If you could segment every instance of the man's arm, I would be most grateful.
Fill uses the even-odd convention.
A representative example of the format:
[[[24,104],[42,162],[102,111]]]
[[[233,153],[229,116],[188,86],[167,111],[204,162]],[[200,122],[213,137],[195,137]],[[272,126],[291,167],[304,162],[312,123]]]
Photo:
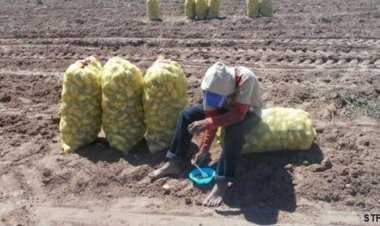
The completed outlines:
[[[209,151],[212,143],[215,137],[218,127],[223,127],[228,126],[234,124],[243,120],[249,108],[249,106],[245,104],[235,103],[231,110],[223,114],[222,114],[220,110],[212,111],[206,111],[206,122],[207,126],[204,132],[202,142],[200,147],[200,151]]]
[[[216,131],[217,133],[217,128],[215,129],[211,129],[207,127],[203,134],[202,142],[200,146],[200,151],[209,151],[210,148],[213,141],[215,137]],[[219,110],[214,110],[216,111],[206,111],[206,121],[207,123],[207,119],[210,118],[215,117],[222,114],[223,113]]]
[[[210,129],[216,129],[219,127],[225,127],[239,122],[243,120],[246,115],[248,111],[249,107],[248,105],[239,103],[235,103],[235,104],[231,109],[231,110],[221,115],[206,118],[207,124],[207,128]]]

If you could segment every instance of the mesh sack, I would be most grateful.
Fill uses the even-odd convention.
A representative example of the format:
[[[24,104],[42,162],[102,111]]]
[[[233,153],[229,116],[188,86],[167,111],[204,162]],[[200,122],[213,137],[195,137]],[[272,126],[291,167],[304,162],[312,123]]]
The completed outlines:
[[[185,14],[186,18],[190,19],[194,19],[195,17],[195,0],[186,0],[185,3],[184,7],[185,9]]]
[[[63,87],[61,97],[61,118],[60,123],[61,143],[64,153],[74,151],[91,143],[96,139],[101,127],[101,77],[102,67],[99,61],[93,57],[90,57],[84,60],[78,61],[68,67],[64,75],[63,82]]]
[[[274,7],[274,3],[273,0],[262,0],[260,7],[260,12],[261,16],[264,16],[269,17],[273,16]]]
[[[159,0],[146,0],[147,5],[147,9],[148,17],[150,20],[160,20],[161,14],[160,16],[160,11]]]
[[[187,82],[186,77],[180,65],[176,62],[159,57],[159,59],[148,69],[144,78],[143,102],[144,110],[144,118],[147,129],[145,137],[150,151],[154,153],[169,147],[173,137],[176,124],[179,114],[187,105]]]
[[[206,0],[195,0],[195,16],[199,19],[203,20],[207,18],[208,14],[208,1]]]
[[[104,66],[103,70],[102,85],[102,109],[103,113],[102,118],[103,129],[110,146],[119,150],[126,155],[139,142],[143,139],[145,131],[145,127],[143,119],[142,94],[143,86],[143,77],[140,69],[128,61],[117,57],[110,59]]]
[[[210,19],[214,18],[218,18],[219,17],[220,5],[220,0],[208,0],[208,18]]]
[[[260,6],[261,0],[249,0],[245,1],[247,2],[247,13],[248,17],[259,17],[260,15]]]
[[[298,150],[306,150],[310,149],[316,136],[316,132],[308,113],[303,110],[277,107],[275,108],[265,109],[262,113],[261,121],[253,127],[249,133],[245,135],[245,143],[243,147],[242,153],[262,152],[269,151]],[[220,128],[217,134],[217,141],[223,145],[224,133],[224,129]]]

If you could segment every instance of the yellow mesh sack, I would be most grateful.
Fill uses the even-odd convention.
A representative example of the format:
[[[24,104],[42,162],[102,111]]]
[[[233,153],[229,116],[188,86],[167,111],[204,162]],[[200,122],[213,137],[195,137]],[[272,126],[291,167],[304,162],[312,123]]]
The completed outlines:
[[[260,5],[262,0],[247,0],[247,13],[248,17],[259,17],[260,15]]]
[[[186,18],[190,19],[194,19],[195,17],[195,0],[186,0],[185,3],[184,7],[185,9],[185,14]]]
[[[102,85],[102,108],[103,112],[102,119],[102,123],[106,138],[112,148],[116,148],[124,154],[128,154],[137,143],[143,139],[145,131],[145,127],[143,117],[142,97],[143,83],[143,77],[140,69],[128,61],[117,57],[113,57],[104,66],[103,70]]]
[[[260,7],[260,12],[261,16],[264,16],[269,17],[273,16],[274,4],[273,0],[262,0]]]
[[[146,0],[147,6],[148,16],[150,20],[160,20],[161,14],[160,16],[160,11],[159,0]]]
[[[220,0],[208,0],[208,18],[210,19],[219,17],[220,5]]]
[[[208,1],[206,0],[195,0],[195,14],[197,18],[203,20],[207,18],[208,14]]]
[[[247,0],[247,14],[250,18],[251,17],[268,16],[269,17],[273,16],[274,6],[274,4],[273,0]]]
[[[180,65],[176,62],[159,57],[157,61],[148,69],[144,77],[143,103],[144,109],[144,115],[145,123],[147,128],[145,137],[150,151],[154,153],[169,147],[174,135],[174,132],[177,120],[180,113],[187,105],[187,82],[186,77]]]
[[[74,151],[91,143],[96,139],[101,127],[101,77],[102,67],[99,61],[95,57],[90,57],[84,60],[78,61],[68,67],[64,75],[63,82],[63,87],[61,97],[61,118],[60,123],[61,143],[64,153]]]
[[[262,120],[251,129],[250,133],[245,135],[245,143],[243,147],[242,153],[244,153],[290,150],[306,150],[310,149],[316,136],[316,132],[313,127],[312,122],[308,113],[303,110],[277,107],[275,108],[265,109],[262,113]],[[217,139],[219,143],[223,143],[224,135],[224,130],[220,128],[217,134]]]

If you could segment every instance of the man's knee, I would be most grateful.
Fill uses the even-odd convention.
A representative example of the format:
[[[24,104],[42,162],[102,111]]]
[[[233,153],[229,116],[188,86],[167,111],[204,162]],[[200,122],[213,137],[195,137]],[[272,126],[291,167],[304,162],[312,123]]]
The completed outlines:
[[[247,134],[250,130],[251,129],[247,128],[247,125],[237,124],[233,125],[232,125],[225,127],[224,142],[227,146],[236,146],[236,145],[244,142],[246,133]]]
[[[202,115],[200,108],[199,110],[199,106],[195,106],[191,107],[188,107],[181,111],[180,115],[182,119],[190,120],[191,121],[197,118],[198,118],[202,117],[201,113]]]
[[[225,134],[232,135],[242,134],[243,130],[244,132],[244,127],[245,127],[243,123],[235,123],[237,124],[233,124],[229,126],[225,127]]]
[[[180,114],[181,118],[187,119],[187,120],[191,118],[192,113],[192,109],[190,108],[184,108],[186,109],[182,110]]]
[[[260,121],[260,118],[256,117],[249,117],[242,121],[235,124],[225,127],[225,134],[232,134],[232,135],[236,134],[243,135],[250,132],[255,125]]]

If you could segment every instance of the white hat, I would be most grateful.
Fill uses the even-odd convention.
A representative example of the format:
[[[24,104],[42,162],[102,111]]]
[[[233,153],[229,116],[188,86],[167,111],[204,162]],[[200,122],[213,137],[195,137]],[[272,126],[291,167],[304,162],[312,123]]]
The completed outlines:
[[[229,67],[225,65],[225,64],[221,62],[217,62],[208,69],[203,79],[201,84],[201,88],[202,90],[225,96],[226,96],[234,92],[235,88],[235,79],[234,75],[235,71],[233,67]]]

